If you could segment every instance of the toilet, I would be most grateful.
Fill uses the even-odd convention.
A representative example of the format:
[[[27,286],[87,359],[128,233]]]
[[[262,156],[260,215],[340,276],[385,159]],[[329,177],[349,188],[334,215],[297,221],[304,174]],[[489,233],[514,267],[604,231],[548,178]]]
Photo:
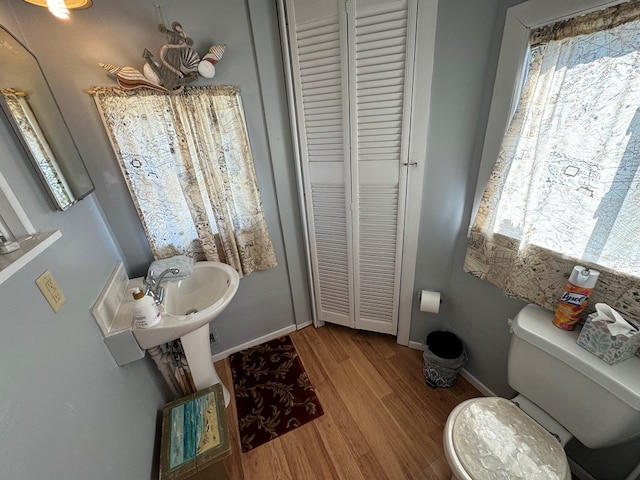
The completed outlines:
[[[635,357],[612,366],[576,344],[579,331],[568,332],[557,328],[552,324],[553,313],[533,305],[527,305],[514,317],[508,359],[508,383],[518,393],[512,400],[496,397],[484,397],[467,400],[454,408],[446,422],[443,441],[446,458],[453,473],[452,480],[571,480],[571,474],[564,447],[573,436],[588,448],[597,449],[623,443],[640,436],[640,357]]]

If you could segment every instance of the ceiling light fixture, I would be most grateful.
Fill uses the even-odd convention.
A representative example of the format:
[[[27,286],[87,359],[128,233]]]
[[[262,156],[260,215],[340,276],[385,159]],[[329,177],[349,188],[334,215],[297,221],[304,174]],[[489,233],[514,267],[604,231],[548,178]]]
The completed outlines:
[[[69,10],[82,9],[88,8],[92,6],[92,0],[23,0],[26,2],[31,4],[48,8],[52,14],[59,18],[65,19],[69,18]]]

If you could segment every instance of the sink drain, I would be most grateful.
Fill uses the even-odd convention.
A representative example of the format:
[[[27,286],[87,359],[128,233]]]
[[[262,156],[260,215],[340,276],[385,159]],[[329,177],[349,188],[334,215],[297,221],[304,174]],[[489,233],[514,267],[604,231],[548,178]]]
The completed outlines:
[[[187,315],[193,314],[198,312],[198,310],[196,309],[190,309],[192,310],[189,310],[184,314]]]

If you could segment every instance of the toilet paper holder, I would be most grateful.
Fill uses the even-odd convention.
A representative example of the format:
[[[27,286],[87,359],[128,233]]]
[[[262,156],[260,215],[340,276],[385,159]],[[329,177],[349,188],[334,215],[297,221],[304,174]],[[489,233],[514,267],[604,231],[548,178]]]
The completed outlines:
[[[435,314],[439,312],[440,305],[442,304],[442,300],[440,292],[436,291],[428,290],[420,290],[419,295],[420,311],[422,312]]]

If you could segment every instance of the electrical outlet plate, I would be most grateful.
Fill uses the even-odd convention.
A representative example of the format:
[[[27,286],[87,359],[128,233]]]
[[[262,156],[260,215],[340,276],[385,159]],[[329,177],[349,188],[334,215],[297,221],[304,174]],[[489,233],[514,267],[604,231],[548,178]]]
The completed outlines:
[[[45,271],[41,276],[37,278],[35,282],[50,305],[53,310],[57,313],[66,301],[66,299],[52,275],[49,271]]]

